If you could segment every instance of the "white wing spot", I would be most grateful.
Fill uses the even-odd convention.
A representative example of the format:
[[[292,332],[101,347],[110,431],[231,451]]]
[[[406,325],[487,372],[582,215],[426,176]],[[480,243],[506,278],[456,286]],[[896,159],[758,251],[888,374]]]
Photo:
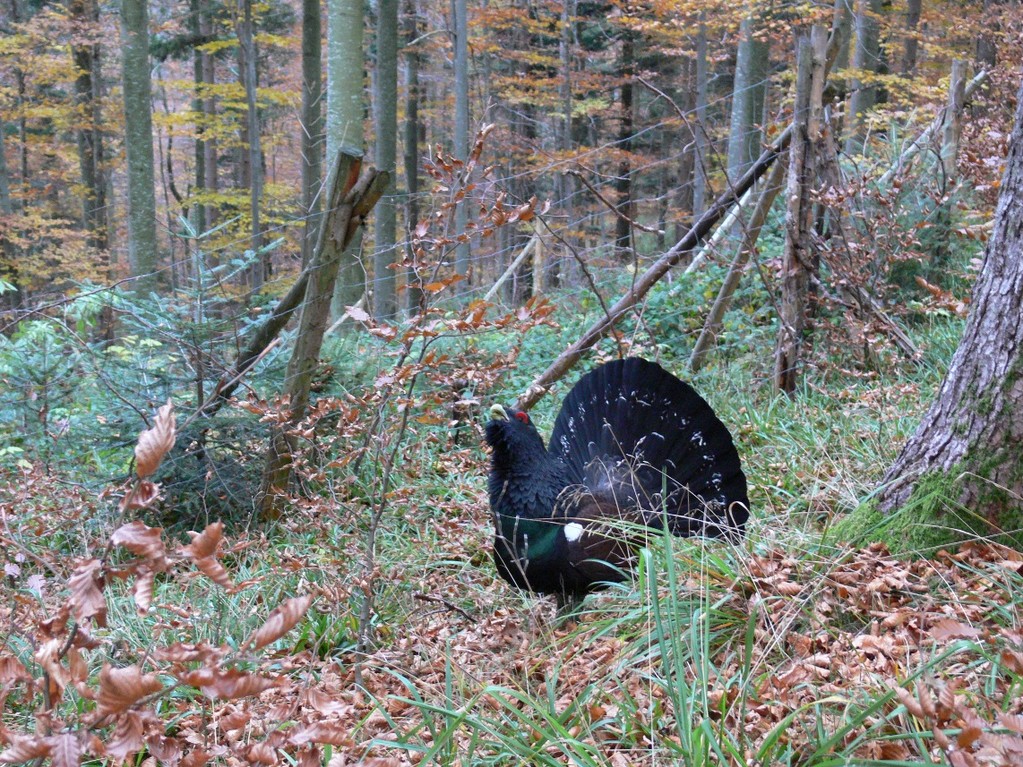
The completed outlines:
[[[565,525],[563,529],[565,537],[569,542],[575,542],[582,536],[584,529],[582,525],[576,522],[572,522]]]

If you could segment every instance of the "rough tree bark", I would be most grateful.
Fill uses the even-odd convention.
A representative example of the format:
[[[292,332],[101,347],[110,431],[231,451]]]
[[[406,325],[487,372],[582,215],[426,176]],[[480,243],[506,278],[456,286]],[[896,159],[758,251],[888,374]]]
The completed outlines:
[[[364,218],[380,198],[389,181],[389,174],[371,169],[361,175],[361,155],[340,150],[328,184],[329,196],[310,270],[295,345],[286,373],[286,391],[289,401],[289,417],[287,422],[273,426],[260,492],[255,500],[259,515],[262,520],[276,520],[282,509],[291,476],[293,455],[297,447],[296,428],[304,417],[308,406],[312,379],[318,360],[328,320],[331,299],[342,258]]]
[[[809,37],[799,40],[797,67],[796,98],[793,123],[794,133],[790,151],[789,172],[786,191],[787,209],[785,223],[786,232],[783,256],[781,296],[779,302],[779,330],[775,354],[774,383],[776,390],[792,394],[796,388],[798,368],[807,316],[807,300],[811,276],[816,270],[811,240],[813,217],[812,188],[816,181],[816,146],[822,127],[822,100],[825,77],[827,39],[823,27],[814,26]]]
[[[934,500],[958,503],[968,512],[959,522],[965,521],[977,534],[1015,532],[1015,543],[1019,543],[1020,502],[1023,495],[1023,323],[1018,322],[1023,310],[1023,87],[1018,94],[1016,118],[991,237],[986,250],[980,275],[974,289],[965,332],[934,402],[884,478],[876,499],[878,510],[886,514],[903,507]],[[929,509],[914,505],[914,520],[927,511],[941,515],[941,506],[933,503]]]
[[[634,125],[634,100],[633,85],[635,50],[634,34],[626,29],[622,34],[618,65],[621,79],[620,94],[620,122],[617,147],[622,153],[618,166],[614,185],[616,193],[616,208],[620,215],[615,218],[615,252],[618,259],[625,264],[634,258],[631,222],[635,220],[631,181],[632,169],[629,154],[632,150]]]

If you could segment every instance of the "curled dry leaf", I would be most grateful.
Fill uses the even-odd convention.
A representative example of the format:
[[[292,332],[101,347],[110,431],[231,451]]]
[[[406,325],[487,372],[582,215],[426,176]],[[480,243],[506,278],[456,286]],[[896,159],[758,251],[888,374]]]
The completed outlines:
[[[153,474],[160,464],[165,455],[170,451],[174,444],[176,435],[176,427],[172,401],[168,402],[158,410],[153,426],[140,434],[135,450],[136,472],[141,479]]]
[[[136,579],[133,588],[133,595],[137,608],[140,613],[147,613],[151,608],[154,596],[155,577],[156,573],[152,570],[147,569],[142,571]]]
[[[999,722],[1007,729],[1018,734],[1023,735],[1023,715],[999,713],[998,718]]]
[[[160,498],[159,485],[148,480],[141,480],[132,486],[120,502],[119,509],[122,514],[129,511],[148,508]]]
[[[937,620],[932,624],[930,633],[933,638],[939,641],[948,641],[958,639],[977,639],[981,637],[983,632],[976,628],[950,618],[942,618]]]
[[[161,572],[167,569],[166,549],[162,537],[162,529],[148,526],[137,520],[117,529],[112,535],[110,541],[112,545],[124,547],[137,556],[146,559],[153,569]]]
[[[273,610],[263,625],[249,636],[243,643],[242,647],[253,650],[257,650],[277,640],[293,628],[303,617],[314,599],[314,595],[308,594],[299,597],[295,597],[287,600]]]
[[[223,537],[223,522],[209,524],[200,534],[190,530],[189,535],[192,539],[191,543],[184,547],[184,553],[194,560],[199,558],[210,557],[216,554]]]
[[[105,626],[106,604],[102,591],[104,584],[102,563],[97,559],[90,559],[83,562],[76,567],[68,582],[70,593],[69,603],[74,620],[83,623],[94,617],[97,625]]]
[[[45,671],[49,679],[51,697],[57,699],[62,696],[63,690],[71,681],[70,672],[61,663],[61,651],[65,641],[60,637],[54,637],[40,644],[34,655],[34,659]]]
[[[254,743],[248,749],[246,753],[246,758],[250,763],[257,764],[273,765],[277,764],[277,757],[275,749],[270,745],[266,743]]]
[[[163,689],[163,685],[155,674],[143,674],[136,664],[118,669],[106,663],[100,673],[100,691],[97,713],[102,717],[115,715],[125,711],[146,696],[157,692]]]
[[[150,755],[156,758],[161,765],[170,765],[177,764],[182,757],[182,753],[185,743],[183,739],[168,736],[163,733],[165,728],[162,726],[158,728],[151,728],[145,739],[145,745]]]
[[[216,583],[227,590],[233,590],[234,586],[226,570],[215,556],[222,538],[223,528],[223,523],[217,522],[206,527],[202,533],[188,532],[193,541],[182,549],[183,553],[193,561],[200,571]]]
[[[899,687],[895,689],[896,694],[900,701],[911,715],[919,719],[925,719],[924,711],[920,704],[913,695],[913,694],[903,688]]]

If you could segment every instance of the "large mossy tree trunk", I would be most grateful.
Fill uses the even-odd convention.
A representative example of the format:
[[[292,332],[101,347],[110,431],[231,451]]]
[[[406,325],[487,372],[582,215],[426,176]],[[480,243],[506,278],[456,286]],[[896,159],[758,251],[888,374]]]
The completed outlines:
[[[993,229],[973,296],[965,332],[936,398],[918,428],[887,473],[876,499],[877,510],[886,515],[905,506],[909,522],[919,522],[925,514],[941,516],[945,510],[960,508],[965,512],[946,524],[915,524],[916,528],[951,528],[966,525],[968,535],[1010,534],[1009,543],[1023,543],[1020,527],[1023,492],[1023,323],[1019,322],[1023,311],[1023,91],[1021,87],[1012,138]]]

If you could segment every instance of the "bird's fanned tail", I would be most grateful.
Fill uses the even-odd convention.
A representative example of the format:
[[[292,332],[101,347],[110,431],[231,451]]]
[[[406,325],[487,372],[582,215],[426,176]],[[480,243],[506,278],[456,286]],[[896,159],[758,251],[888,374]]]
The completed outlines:
[[[566,398],[554,426],[548,452],[565,465],[568,481],[598,492],[607,492],[621,505],[632,505],[658,514],[665,513],[674,534],[740,537],[749,514],[746,481],[731,435],[707,403],[695,390],[656,364],[636,357],[602,365],[581,378]]]

